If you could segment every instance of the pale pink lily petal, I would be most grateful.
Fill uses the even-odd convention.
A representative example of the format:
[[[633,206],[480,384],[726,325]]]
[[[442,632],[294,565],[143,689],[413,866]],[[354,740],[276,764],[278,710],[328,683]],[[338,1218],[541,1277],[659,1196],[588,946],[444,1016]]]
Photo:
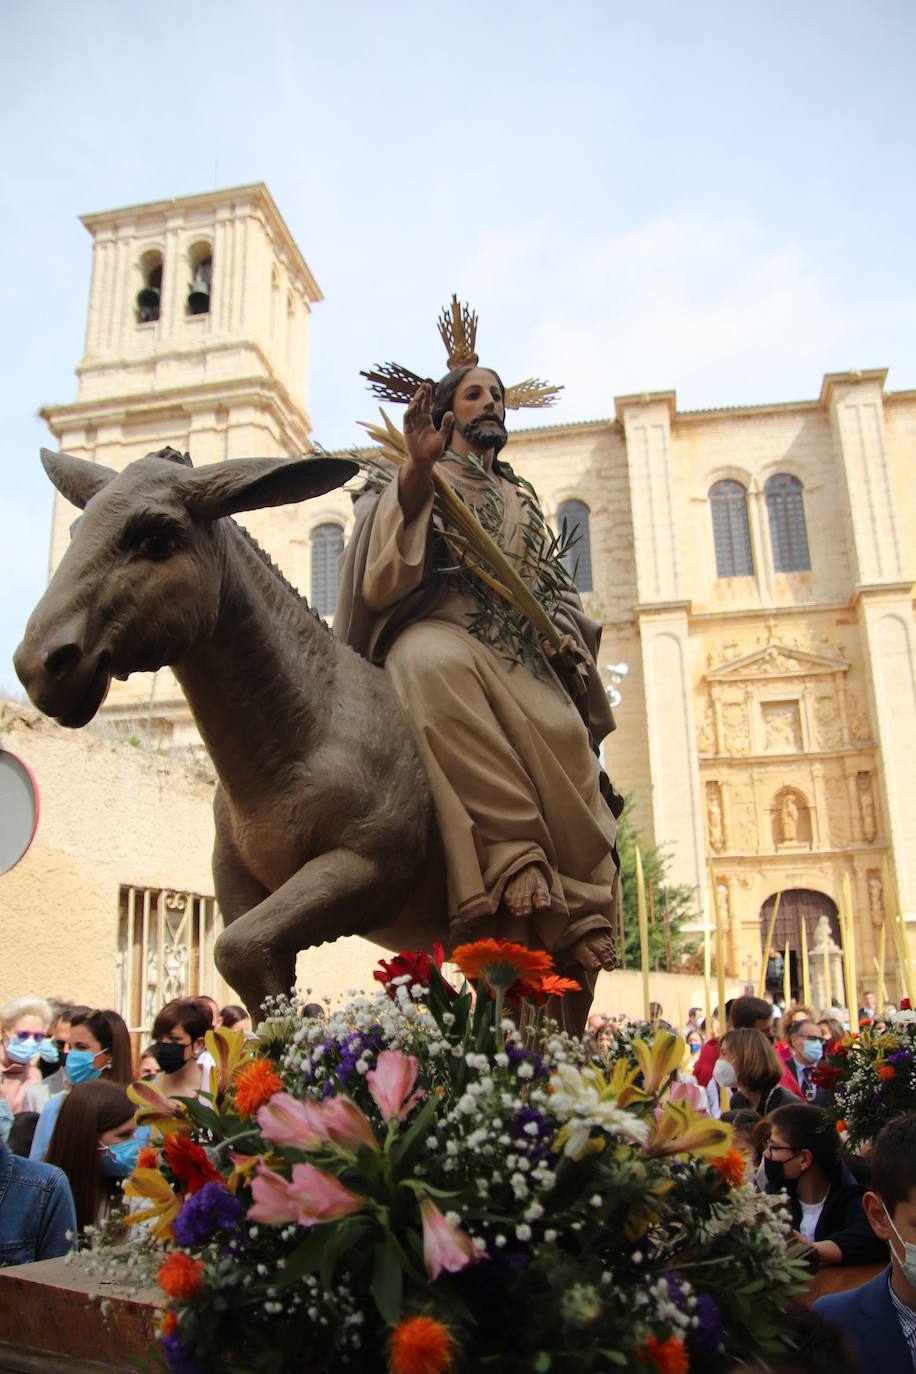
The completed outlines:
[[[297,1208],[296,1219],[301,1226],[310,1226],[338,1219],[362,1208],[365,1200],[342,1185],[336,1177],[307,1163],[294,1164],[289,1192],[289,1199]]]
[[[380,1147],[369,1121],[361,1109],[344,1094],[327,1099],[319,1105],[319,1122],[329,1141],[345,1149],[356,1151],[362,1144],[379,1153]]]
[[[395,1118],[403,1120],[423,1094],[420,1090],[411,1093],[417,1077],[418,1061],[415,1056],[406,1056],[399,1050],[379,1052],[375,1069],[369,1071],[366,1076],[369,1092],[378,1106],[384,1120],[388,1122]]]
[[[255,1201],[248,1211],[248,1219],[276,1225],[298,1220],[299,1214],[298,1205],[291,1199],[289,1182],[281,1176],[261,1164],[251,1183],[252,1193]]]
[[[326,1142],[327,1136],[320,1123],[319,1104],[309,1099],[299,1101],[286,1092],[274,1094],[269,1102],[257,1111],[257,1119],[263,1138],[275,1144],[308,1151],[318,1149]]]
[[[453,1227],[430,1199],[425,1197],[420,1206],[423,1229],[424,1256],[428,1277],[433,1281],[444,1271],[452,1273],[457,1272],[475,1260],[477,1256],[471,1237],[458,1226]]]
[[[704,1103],[704,1092],[697,1083],[690,1081],[682,1081],[678,1080],[671,1084],[667,1100],[674,1101],[685,1101],[688,1105],[707,1115]]]

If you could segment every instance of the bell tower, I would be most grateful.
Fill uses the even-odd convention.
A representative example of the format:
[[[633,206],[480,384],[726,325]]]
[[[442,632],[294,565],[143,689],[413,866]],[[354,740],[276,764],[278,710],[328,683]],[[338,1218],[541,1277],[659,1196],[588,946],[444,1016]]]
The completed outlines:
[[[92,273],[84,356],[76,368],[79,389],[74,404],[45,406],[41,412],[53,435],[52,447],[120,470],[138,457],[167,445],[190,453],[195,466],[242,457],[302,454],[310,431],[308,387],[311,308],[323,296],[264,183],[257,184],[85,215],[81,220],[93,239]],[[154,676],[136,675],[126,684],[115,684],[103,711],[109,720],[122,720],[124,729],[171,748],[198,741],[190,714],[171,672],[164,670]],[[300,507],[270,511],[270,523],[255,514],[245,522],[281,565],[288,564]],[[67,545],[74,508],[58,495],[54,507],[50,562],[52,572]]]

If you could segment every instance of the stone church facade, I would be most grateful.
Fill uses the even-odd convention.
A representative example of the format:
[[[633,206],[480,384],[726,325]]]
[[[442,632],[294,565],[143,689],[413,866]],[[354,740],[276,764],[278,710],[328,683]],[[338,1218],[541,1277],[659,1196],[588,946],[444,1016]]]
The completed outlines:
[[[617,705],[618,730],[605,745],[606,764],[620,789],[634,794],[638,826],[647,839],[670,845],[672,877],[697,890],[698,921],[707,916],[714,888],[726,926],[729,973],[756,981],[760,971],[762,915],[783,892],[775,944],[798,958],[803,924],[810,947],[823,915],[837,938],[835,911],[846,875],[852,893],[861,987],[872,986],[878,933],[895,884],[907,923],[916,924],[916,634],[912,601],[916,565],[916,487],[909,476],[916,444],[916,391],[888,392],[883,369],[827,374],[816,400],[679,412],[674,391],[616,397],[608,419],[514,430],[506,456],[534,484],[551,519],[578,526],[577,577],[586,607],[604,626],[601,665]],[[196,465],[248,456],[302,453],[308,443],[309,316],[322,295],[265,186],[255,185],[84,217],[95,246],[87,334],[76,402],[43,410],[58,449],[117,467],[166,444],[189,451]],[[304,505],[256,513],[244,521],[293,582],[326,614],[332,609],[339,556],[351,529],[351,498],[338,491]],[[116,684],[104,713],[125,734],[172,752],[194,747],[197,735],[171,673]],[[64,549],[73,511],[58,497],[52,534],[51,567]],[[888,997],[900,995],[892,942],[888,940]]]

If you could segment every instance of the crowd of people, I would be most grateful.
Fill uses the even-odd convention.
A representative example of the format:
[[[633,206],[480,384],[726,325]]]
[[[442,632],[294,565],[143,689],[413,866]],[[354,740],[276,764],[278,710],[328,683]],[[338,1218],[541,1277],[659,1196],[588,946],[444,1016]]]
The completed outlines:
[[[23,995],[0,1007],[0,1267],[66,1255],[88,1228],[98,1227],[121,1200],[121,1184],[133,1169],[150,1131],[135,1124],[136,1107],[125,1090],[133,1081],[151,1080],[165,1097],[175,1100],[198,1094],[206,1088],[212,1059],[204,1047],[207,1030],[222,1025],[250,1032],[252,1024],[244,1007],[233,1004],[221,1008],[209,997],[173,999],[160,1009],[152,1028],[152,1040],[135,1057],[127,1025],[116,1011]]]
[[[699,1110],[726,1119],[760,1189],[785,1193],[795,1236],[819,1266],[891,1265],[864,1287],[818,1299],[814,1312],[841,1330],[869,1361],[880,1350],[885,1372],[916,1367],[916,1114],[886,1125],[867,1156],[846,1155],[824,1112],[828,1093],[813,1073],[828,1043],[846,1034],[841,1011],[793,1005],[786,1009],[748,993],[725,1004],[724,1025],[707,1028],[693,1007],[683,1030],[688,1052],[671,1090]],[[221,1025],[252,1031],[243,1006],[218,1007],[210,997],[178,998],[163,1006],[153,1022],[152,1041],[135,1056],[125,1021],[115,1011],[21,996],[0,1008],[0,1268],[66,1254],[121,1203],[121,1184],[134,1168],[149,1129],[137,1126],[127,1086],[140,1079],[152,1081],[163,1096],[176,1101],[206,1092],[212,1060],[204,1045],[207,1031]],[[586,1045],[597,1062],[614,1060],[627,1038],[646,1033],[645,1023],[595,1012],[589,1021]],[[880,1025],[878,1011],[867,994],[860,1017]],[[670,1029],[659,1003],[650,1004],[652,1026]]]

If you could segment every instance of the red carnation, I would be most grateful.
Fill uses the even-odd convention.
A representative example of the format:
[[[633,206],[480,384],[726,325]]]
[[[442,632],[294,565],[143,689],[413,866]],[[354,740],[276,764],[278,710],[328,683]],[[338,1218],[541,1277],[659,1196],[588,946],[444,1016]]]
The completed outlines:
[[[390,995],[394,995],[390,987],[394,979],[409,978],[411,984],[417,984],[429,988],[433,969],[440,972],[444,959],[444,947],[440,941],[433,944],[433,956],[421,951],[406,950],[399,952],[391,961],[379,960],[380,968],[373,972],[373,977],[388,989]],[[445,982],[445,986],[451,997],[457,996],[456,991]]]
[[[210,1181],[224,1182],[223,1178],[210,1161],[205,1150],[186,1136],[166,1135],[163,1141],[168,1166],[175,1178],[187,1184],[187,1192],[192,1195]]]
[[[905,997],[900,999],[899,1006],[899,1010],[911,1010],[911,1003],[909,998]]]

